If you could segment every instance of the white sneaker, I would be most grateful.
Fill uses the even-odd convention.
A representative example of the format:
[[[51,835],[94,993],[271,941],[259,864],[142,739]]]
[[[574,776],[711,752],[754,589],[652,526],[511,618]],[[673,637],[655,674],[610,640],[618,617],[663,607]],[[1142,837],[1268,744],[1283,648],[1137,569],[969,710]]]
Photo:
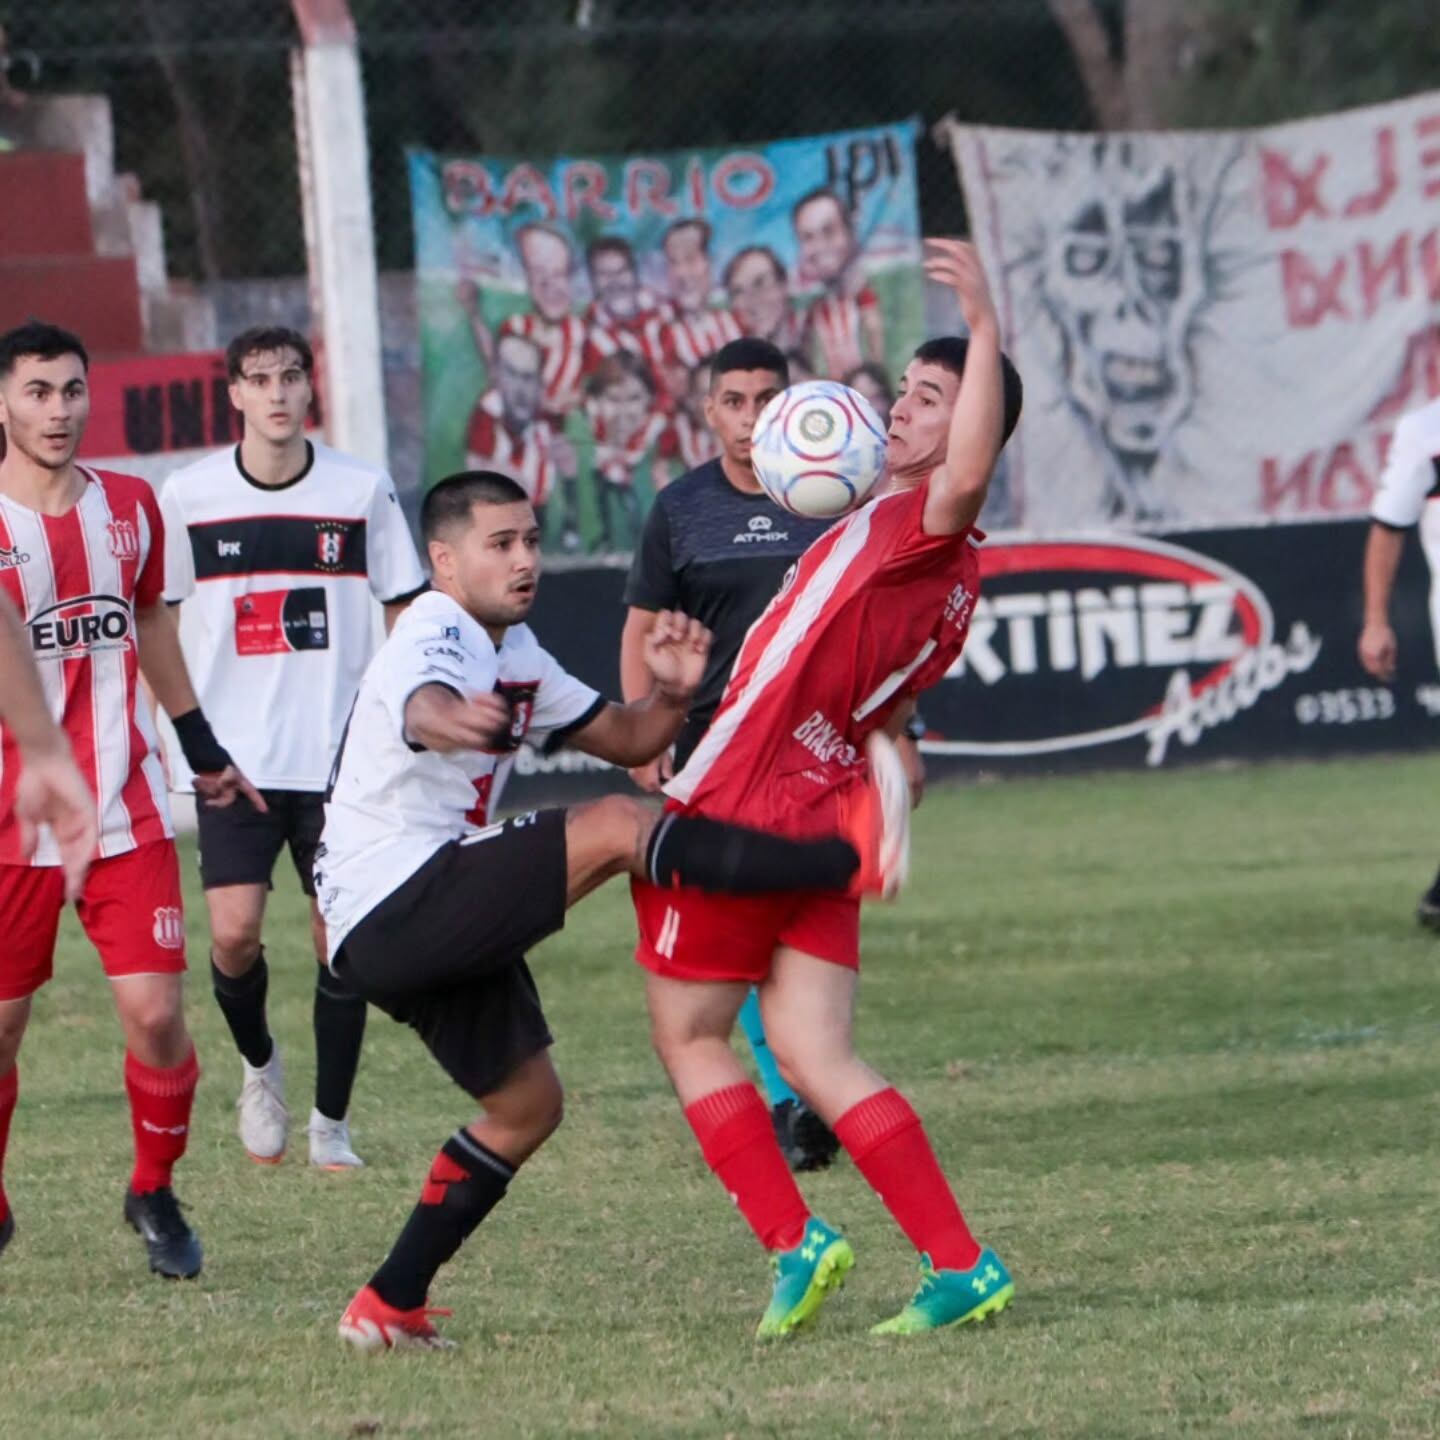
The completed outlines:
[[[365,1162],[351,1148],[348,1119],[331,1120],[316,1109],[312,1109],[307,1130],[309,1141],[309,1164],[335,1172],[363,1167]]]
[[[288,1138],[289,1116],[284,1096],[284,1081],[278,1046],[265,1066],[256,1069],[242,1059],[244,1079],[241,1093],[236,1103],[239,1135],[250,1158],[260,1164],[279,1164],[284,1154]]]

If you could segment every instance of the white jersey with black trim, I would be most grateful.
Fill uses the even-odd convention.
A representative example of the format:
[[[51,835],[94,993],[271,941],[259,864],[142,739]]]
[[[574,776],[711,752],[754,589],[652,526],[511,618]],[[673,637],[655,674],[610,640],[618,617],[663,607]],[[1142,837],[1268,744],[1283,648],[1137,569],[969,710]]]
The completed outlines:
[[[1371,509],[1371,519],[1397,530],[1417,527],[1431,574],[1429,604],[1437,664],[1440,668],[1440,504],[1429,503],[1440,499],[1440,398],[1402,416],[1396,427]]]
[[[332,959],[352,928],[447,843],[478,833],[490,822],[497,779],[521,744],[551,743],[588,723],[606,704],[596,691],[572,677],[541,647],[527,625],[511,626],[497,648],[484,628],[448,595],[432,590],[406,610],[366,671],[337,758],[314,877]],[[512,724],[507,738],[492,751],[430,752],[410,741],[404,731],[404,709],[412,693],[433,683],[467,698],[498,692],[511,706]]]
[[[425,578],[391,478],[379,468],[312,441],[309,463],[298,477],[280,486],[261,485],[243,470],[238,446],[214,454],[171,475],[161,496],[166,538],[165,599],[181,602],[180,640],[201,705],[240,769],[261,789],[323,792],[341,731],[375,644],[375,601],[395,604],[424,590]],[[172,781],[179,789],[192,789],[192,777],[177,757],[172,757]]]

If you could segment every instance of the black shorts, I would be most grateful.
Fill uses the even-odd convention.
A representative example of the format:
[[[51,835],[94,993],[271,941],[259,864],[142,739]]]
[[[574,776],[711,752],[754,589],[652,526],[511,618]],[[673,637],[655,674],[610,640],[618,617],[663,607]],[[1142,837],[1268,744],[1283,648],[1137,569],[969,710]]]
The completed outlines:
[[[287,843],[304,893],[315,896],[313,873],[315,853],[324,825],[324,795],[319,792],[263,790],[268,812],[261,813],[241,794],[226,807],[214,808],[197,799],[197,819],[201,877],[204,889],[247,884],[271,885],[274,864]]]
[[[359,994],[395,1019],[412,1027],[449,1075],[472,1097],[494,1092],[519,1065],[553,1042],[525,956],[528,949],[564,925],[566,892],[565,810],[546,810],[518,816],[463,841],[448,843],[356,925],[334,956],[333,967]]]

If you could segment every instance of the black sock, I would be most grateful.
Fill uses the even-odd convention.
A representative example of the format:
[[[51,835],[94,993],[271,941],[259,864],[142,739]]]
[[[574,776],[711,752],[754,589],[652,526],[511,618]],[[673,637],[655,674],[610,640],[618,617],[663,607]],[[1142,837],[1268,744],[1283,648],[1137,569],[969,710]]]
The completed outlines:
[[[462,1129],[445,1142],[433,1163],[420,1199],[387,1258],[369,1283],[385,1303],[403,1311],[425,1304],[433,1277],[503,1197],[516,1169]]]
[[[323,1117],[333,1120],[343,1120],[347,1114],[366,1026],[367,1008],[365,1000],[351,989],[345,981],[319,965],[317,972],[313,1012],[317,1072],[316,1076],[315,1107]]]
[[[835,837],[812,841],[798,841],[703,818],[670,813],[662,817],[653,831],[646,852],[646,871],[653,883],[666,889],[679,884],[736,895],[795,890],[845,890],[859,866],[859,857],[850,842]]]
[[[268,969],[263,946],[253,966],[243,976],[231,977],[220,970],[211,958],[212,984],[216,1000],[227,1022],[238,1050],[250,1065],[257,1068],[264,1066],[273,1054],[273,1043],[266,1020],[266,998],[268,986]]]

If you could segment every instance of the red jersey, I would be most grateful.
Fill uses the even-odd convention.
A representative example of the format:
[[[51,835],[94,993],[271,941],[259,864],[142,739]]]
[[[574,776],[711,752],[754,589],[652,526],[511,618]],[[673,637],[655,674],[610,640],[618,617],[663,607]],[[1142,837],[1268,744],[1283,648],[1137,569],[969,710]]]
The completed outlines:
[[[0,495],[0,585],[25,621],[50,712],[66,733],[81,772],[97,798],[100,858],[107,858],[172,835],[164,775],[148,706],[137,704],[136,610],[160,603],[164,579],[164,536],[160,509],[150,486],[138,477],[80,468],[88,483],[76,505],[64,515],[49,517]],[[18,749],[10,732],[0,726],[0,864],[23,864],[13,804],[19,773]],[[46,830],[30,864],[54,866],[61,860],[53,838]]]
[[[553,462],[550,447],[550,431],[546,421],[538,418],[519,431],[512,429],[504,420],[503,402],[498,391],[490,390],[483,394],[473,410],[466,437],[466,466],[471,469],[493,469],[517,481],[526,491],[532,503],[538,507],[546,502],[552,483]]]
[[[499,327],[497,341],[509,335],[519,335],[535,343],[542,352],[543,409],[549,417],[561,417],[578,404],[582,382],[594,352],[589,343],[589,327],[583,318],[571,315],[553,324],[537,314],[529,313],[508,317]]]
[[[979,587],[978,530],[932,537],[921,523],[928,485],[882,496],[835,525],[809,547],[744,641],[716,716],[683,770],[665,788],[670,797],[705,815],[800,837],[832,831],[838,792],[863,774],[865,737],[884,723],[897,704],[939,682],[963,649]]]

